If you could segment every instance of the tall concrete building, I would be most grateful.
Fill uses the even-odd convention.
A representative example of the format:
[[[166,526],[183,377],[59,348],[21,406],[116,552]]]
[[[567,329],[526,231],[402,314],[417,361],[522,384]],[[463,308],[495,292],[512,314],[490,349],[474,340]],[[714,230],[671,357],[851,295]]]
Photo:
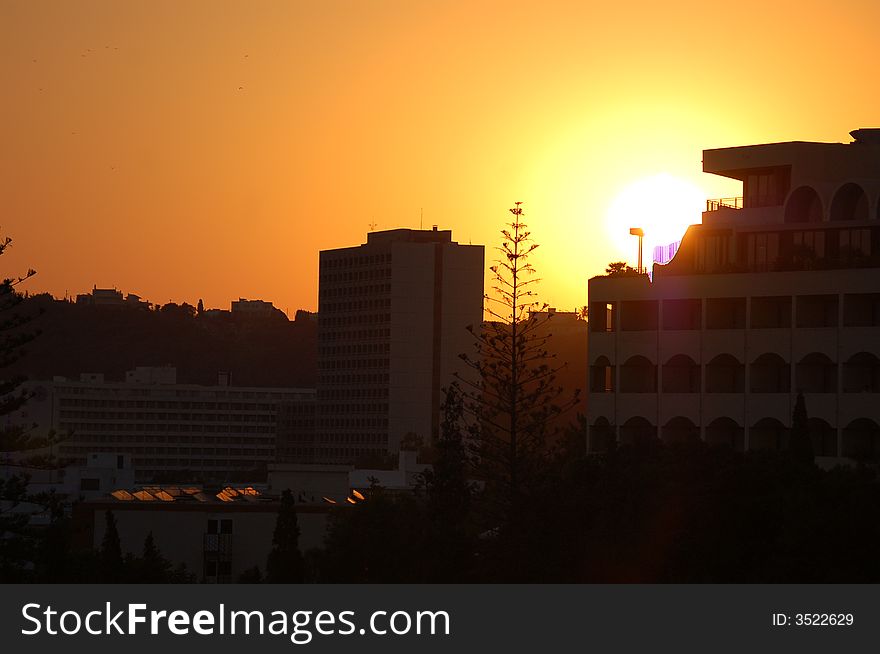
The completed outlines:
[[[656,435],[667,442],[698,438],[740,449],[786,449],[797,395],[804,393],[814,453],[830,462],[841,459],[880,459],[880,129],[853,130],[851,144],[791,142],[707,150],[703,152],[703,171],[742,181],[743,197],[710,200],[700,225],[691,225],[670,263],[654,266],[652,282],[647,275],[598,276],[589,281],[590,324],[589,439],[592,450]]]
[[[315,442],[301,447],[295,458],[310,462],[347,463],[370,454],[396,452],[402,440],[413,434],[427,444],[437,436],[443,388],[464,365],[458,355],[472,352],[473,342],[466,326],[479,326],[482,319],[484,247],[454,243],[451,231],[403,229],[369,232],[366,244],[320,252],[319,311],[319,366]]]

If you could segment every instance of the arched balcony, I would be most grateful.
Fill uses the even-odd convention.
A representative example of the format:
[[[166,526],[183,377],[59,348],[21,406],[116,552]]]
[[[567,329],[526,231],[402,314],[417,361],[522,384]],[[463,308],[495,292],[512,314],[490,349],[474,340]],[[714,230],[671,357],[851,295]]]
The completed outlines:
[[[843,365],[843,391],[847,393],[858,393],[862,392],[875,393],[880,392],[880,360],[876,355],[866,352],[861,352],[852,356]]]
[[[809,393],[837,393],[837,366],[827,355],[813,352],[805,356],[796,366],[796,387],[800,392]]]
[[[701,389],[700,367],[693,359],[686,355],[680,354],[672,357],[663,366],[662,373],[662,388],[664,393],[699,393]]]
[[[729,447],[738,452],[744,451],[744,429],[734,420],[728,417],[719,417],[714,420],[706,427],[705,434],[705,438],[707,443],[712,446]]]
[[[809,418],[808,423],[808,430],[812,445],[813,452],[815,456],[821,456],[834,457],[838,456],[837,432],[829,423],[822,419],[818,418]]]
[[[773,418],[763,418],[754,424],[749,431],[749,450],[769,450],[780,451],[784,450],[788,447],[789,429],[779,421]]]
[[[823,209],[821,200],[817,192],[812,187],[806,186],[802,186],[792,192],[785,207],[784,220],[787,223],[819,223],[823,221]]]
[[[678,416],[669,420],[661,429],[661,438],[663,442],[669,445],[689,443],[694,442],[699,440],[699,429],[689,418]]]
[[[777,353],[765,353],[758,357],[750,366],[750,393],[790,393],[790,366]]]
[[[656,439],[657,433],[656,427],[649,421],[645,418],[640,416],[634,416],[627,420],[620,428],[620,441],[621,445],[639,445],[644,444]]]
[[[657,367],[646,358],[638,355],[629,358],[620,368],[620,391],[623,393],[655,393],[657,390]]]
[[[595,393],[610,393],[614,392],[614,368],[607,357],[601,355],[590,368],[590,392]]]
[[[706,393],[742,393],[744,389],[744,365],[730,354],[718,354],[706,365]]]
[[[843,456],[864,461],[876,461],[880,456],[880,426],[872,420],[867,418],[860,418],[851,422],[843,429],[841,443]]]
[[[615,444],[614,426],[603,416],[599,416],[590,427],[590,450],[593,452],[605,452],[613,448]]]
[[[830,221],[864,221],[869,219],[869,203],[867,195],[860,185],[850,182],[840,187],[835,194],[831,204]]]

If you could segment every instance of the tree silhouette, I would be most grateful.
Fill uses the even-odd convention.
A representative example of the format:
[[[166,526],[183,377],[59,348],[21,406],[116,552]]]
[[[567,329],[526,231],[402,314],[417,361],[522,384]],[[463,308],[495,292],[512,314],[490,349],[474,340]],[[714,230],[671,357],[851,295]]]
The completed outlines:
[[[799,461],[808,464],[814,464],[814,454],[809,433],[808,421],[808,417],[803,393],[798,393],[792,417],[792,427],[789,440],[789,449],[793,457]]]
[[[463,400],[458,388],[452,387],[447,390],[442,410],[443,419],[440,428],[440,435],[433,447],[434,455],[433,465],[419,475],[426,489],[428,510],[434,520],[446,528],[451,529],[458,525],[467,514],[470,508],[473,490],[472,485],[468,480],[468,460],[466,444],[461,428],[463,409]]]
[[[257,584],[263,582],[263,576],[259,566],[254,566],[243,571],[239,576],[238,583],[247,584]]]
[[[431,581],[448,583],[452,581],[463,581],[471,563],[474,541],[470,520],[474,491],[473,483],[468,479],[471,472],[464,433],[461,427],[463,408],[462,398],[456,387],[448,389],[442,409],[443,419],[440,426],[440,434],[433,446],[433,464],[420,474],[426,495],[427,518],[425,527],[428,533],[426,552],[432,562],[428,573]]]
[[[299,549],[299,540],[300,532],[294,499],[290,490],[286,489],[282,493],[280,506],[273,537],[273,545],[268,557],[266,569],[266,581],[270,583],[302,583],[304,568],[302,555]]]
[[[169,573],[171,566],[170,562],[162,556],[155,544],[152,531],[150,531],[145,539],[143,550],[142,558],[140,562],[140,572],[138,581],[141,583],[165,583],[168,579]]]
[[[120,539],[114,514],[109,508],[105,514],[105,531],[100,552],[100,560],[102,576],[106,582],[118,582],[122,581],[124,566],[124,562]]]
[[[22,502],[34,500],[27,493],[27,477],[14,475],[5,480],[0,480],[0,498],[4,506],[0,507],[0,581],[22,581],[28,579],[28,569],[32,567],[36,553],[28,527],[30,519],[27,512],[15,511]],[[24,346],[38,335],[38,331],[27,331],[26,326],[34,317],[17,311],[24,298],[17,290],[18,286],[36,273],[30,268],[23,276],[3,279],[0,283],[0,369],[7,368],[16,362],[24,353]],[[19,374],[0,374],[0,417],[10,414],[21,408],[33,393],[21,387],[27,378]],[[27,450],[36,446],[27,428],[20,425],[8,425],[0,428],[0,451],[8,452]],[[0,256],[12,245],[11,237],[0,238]]]
[[[25,325],[31,321],[32,317],[14,311],[24,299],[16,287],[37,273],[30,268],[24,275],[16,278],[5,278],[0,284],[0,368],[8,367],[18,360],[24,352],[22,348],[37,336],[39,332],[26,330]],[[21,375],[14,375],[8,378],[0,379],[0,416],[9,414],[20,408],[30,398],[30,393],[19,388],[26,379]],[[0,240],[0,256],[12,245],[12,238],[6,237]]]
[[[545,321],[552,319],[552,314],[545,312],[548,305],[537,302],[534,285],[538,280],[528,258],[538,245],[533,242],[523,218],[521,203],[517,202],[510,211],[513,217],[501,232],[503,239],[499,247],[500,257],[490,269],[494,275],[493,295],[486,294],[486,311],[493,319],[479,328],[469,327],[475,339],[475,355],[460,355],[470,369],[469,374],[459,375],[452,391],[461,394],[478,468],[486,483],[483,505],[488,511],[492,529],[505,525],[513,535],[527,529],[524,520],[530,491],[538,487],[547,470],[558,429],[551,424],[558,415],[575,404],[577,398],[562,399],[563,389],[555,384],[555,376],[560,367],[554,367],[545,346],[552,334],[544,328]]]
[[[631,267],[622,261],[617,262],[612,262],[608,264],[605,271],[607,275],[612,277],[625,276],[635,276],[640,274],[636,269]]]

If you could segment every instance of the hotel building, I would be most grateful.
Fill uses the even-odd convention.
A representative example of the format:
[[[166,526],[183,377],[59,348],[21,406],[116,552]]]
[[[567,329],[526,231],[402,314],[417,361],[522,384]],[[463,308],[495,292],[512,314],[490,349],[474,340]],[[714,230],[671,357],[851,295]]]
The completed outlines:
[[[589,445],[592,451],[655,436],[668,443],[698,438],[742,450],[786,448],[797,394],[804,393],[814,453],[820,458],[880,459],[880,192],[880,128],[851,131],[852,143],[787,142],[708,150],[703,152],[703,171],[742,181],[743,197],[709,201],[700,225],[690,226],[671,262],[653,267],[653,282],[645,275],[602,276],[589,280]]]
[[[225,480],[275,463],[277,441],[291,439],[302,429],[310,429],[309,413],[314,411],[315,389],[305,389],[193,385],[176,383],[176,370],[171,367],[155,368],[141,367],[127,373],[125,382],[105,381],[102,374],[84,374],[78,382],[56,377],[53,381],[29,383],[35,394],[27,406],[28,414],[19,419],[20,424],[36,423],[41,434],[52,428],[63,437],[55,452],[63,464],[84,466],[92,453],[127,455],[135,471],[135,480],[141,482],[193,473],[208,479]]]
[[[484,247],[454,243],[450,230],[429,230],[401,229],[369,232],[366,244],[320,252],[318,385],[315,442],[301,448],[290,460],[325,463],[350,463],[365,455],[395,453],[404,437],[416,436],[427,444],[438,435],[442,389],[454,380],[454,373],[464,366],[458,355],[473,351],[473,339],[466,329],[469,324],[478,328],[482,319]]]

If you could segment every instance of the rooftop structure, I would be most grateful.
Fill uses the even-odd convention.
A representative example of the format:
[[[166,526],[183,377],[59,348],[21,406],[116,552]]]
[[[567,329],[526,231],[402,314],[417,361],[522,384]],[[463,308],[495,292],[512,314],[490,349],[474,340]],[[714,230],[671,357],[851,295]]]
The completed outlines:
[[[137,308],[150,309],[150,303],[144,300],[142,300],[140,296],[130,293],[124,296],[122,292],[114,288],[110,289],[101,289],[94,287],[91,293],[77,295],[76,299],[76,303],[82,305],[106,307]]]

